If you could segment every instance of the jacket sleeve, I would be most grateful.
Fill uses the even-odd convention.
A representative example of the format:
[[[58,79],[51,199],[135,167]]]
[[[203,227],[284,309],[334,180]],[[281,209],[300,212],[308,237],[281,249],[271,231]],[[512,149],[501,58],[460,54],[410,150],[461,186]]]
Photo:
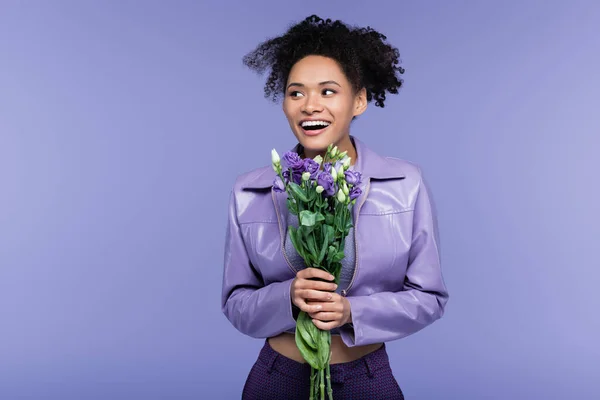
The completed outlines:
[[[282,282],[275,282],[265,285],[259,273],[251,264],[241,232],[236,209],[235,191],[231,191],[224,254],[224,265],[221,301],[222,312],[237,330],[246,335],[256,338],[265,338],[273,336],[296,326],[296,322],[293,316],[290,291],[293,278]]]
[[[391,341],[405,337],[424,328],[443,316],[445,306],[449,297],[442,275],[440,260],[439,239],[436,211],[428,188],[420,175],[418,192],[414,207],[413,226],[413,233],[404,287],[400,292],[381,292],[363,296],[347,296],[351,307],[352,325],[343,327],[340,331],[344,343],[349,346],[356,346]]]

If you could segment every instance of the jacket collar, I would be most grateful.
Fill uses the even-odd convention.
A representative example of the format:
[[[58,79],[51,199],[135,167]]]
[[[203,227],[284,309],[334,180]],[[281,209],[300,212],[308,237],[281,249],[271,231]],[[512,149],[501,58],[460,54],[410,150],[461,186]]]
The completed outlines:
[[[350,135],[351,140],[354,144],[357,154],[357,159],[354,166],[355,170],[361,173],[363,182],[369,179],[385,179],[404,178],[405,174],[398,170],[397,164],[392,164],[389,159],[380,155],[371,149],[364,143],[355,137]],[[272,187],[275,176],[274,170],[270,166],[261,169],[257,176],[242,185],[242,189],[266,189]],[[298,143],[290,150],[299,153],[303,150],[302,144]]]

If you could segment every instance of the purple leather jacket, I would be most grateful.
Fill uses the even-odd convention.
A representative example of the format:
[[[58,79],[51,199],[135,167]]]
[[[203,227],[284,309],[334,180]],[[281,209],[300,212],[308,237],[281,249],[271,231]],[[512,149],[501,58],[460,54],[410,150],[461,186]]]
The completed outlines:
[[[420,330],[442,317],[449,296],[442,276],[437,221],[431,195],[417,166],[404,160],[381,156],[351,135],[357,151],[356,170],[362,173],[362,192],[354,207],[356,264],[354,275],[349,285],[341,291],[351,304],[352,324],[340,327],[340,334],[346,346],[356,346],[390,341],[405,337]],[[237,330],[256,339],[271,337],[295,327],[290,292],[291,284],[297,272],[284,254],[283,239],[288,232],[285,222],[287,193],[276,193],[272,188],[275,173],[269,165],[243,174],[236,179],[230,198],[224,257],[224,269],[221,304],[223,312]]]

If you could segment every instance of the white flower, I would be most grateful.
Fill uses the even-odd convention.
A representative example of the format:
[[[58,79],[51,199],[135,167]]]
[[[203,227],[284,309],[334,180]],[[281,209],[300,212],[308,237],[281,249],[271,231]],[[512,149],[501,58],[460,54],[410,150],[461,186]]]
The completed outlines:
[[[302,174],[302,180],[307,181],[309,180],[311,175],[310,172],[307,171]]]
[[[338,150],[337,146],[334,146],[331,151],[331,156],[334,157],[335,157],[338,152]]]
[[[345,195],[349,195],[349,189],[347,185],[347,183],[344,179],[342,186],[342,189]]]
[[[315,191],[319,194],[323,192],[324,191],[324,187],[319,185],[318,185],[315,190],[317,190]]]
[[[321,155],[317,155],[313,160],[319,164],[320,166],[323,161],[323,157]]]
[[[334,181],[338,180],[337,179],[337,175],[338,177],[337,171],[336,171],[334,166],[332,164],[331,170],[331,174],[333,178]]]
[[[276,150],[277,149],[272,149],[271,153],[272,163],[275,164],[279,164],[280,162],[280,158]]]
[[[347,170],[350,166],[351,161],[350,157],[349,157],[345,159],[343,163],[344,170]]]
[[[346,199],[346,195],[344,193],[342,189],[339,189],[338,193],[337,194],[337,199],[340,203],[344,203]]]

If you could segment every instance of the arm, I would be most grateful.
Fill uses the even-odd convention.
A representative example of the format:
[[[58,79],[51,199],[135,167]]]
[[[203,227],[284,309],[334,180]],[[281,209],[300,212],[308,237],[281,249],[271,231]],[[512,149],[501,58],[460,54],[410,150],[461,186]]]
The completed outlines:
[[[288,329],[295,327],[296,322],[293,317],[290,290],[293,279],[280,282],[274,282],[265,286],[259,273],[253,268],[246,251],[246,245],[243,240],[237,218],[235,193],[231,192],[225,243],[224,266],[221,301],[222,311],[235,328],[244,334],[256,338],[265,338],[274,336]]]
[[[428,189],[421,176],[419,190],[414,208],[413,227],[413,235],[404,287],[400,292],[382,292],[364,296],[351,296],[347,297],[351,307],[351,317],[352,325],[341,328],[341,335],[345,345],[354,346],[396,340],[417,332],[442,317],[449,296],[443,280],[440,263],[439,238],[436,214]]]

